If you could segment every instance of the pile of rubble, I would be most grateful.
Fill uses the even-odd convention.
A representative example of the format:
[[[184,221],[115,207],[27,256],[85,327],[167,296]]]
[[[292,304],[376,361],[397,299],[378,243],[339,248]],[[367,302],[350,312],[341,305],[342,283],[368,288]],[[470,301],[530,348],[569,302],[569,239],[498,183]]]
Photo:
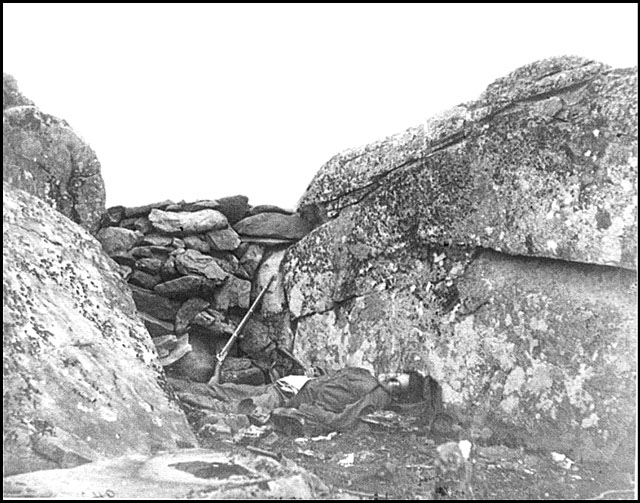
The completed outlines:
[[[246,196],[234,196],[215,200],[203,200],[190,203],[166,201],[138,207],[115,206],[107,209],[97,236],[107,254],[117,263],[123,276],[131,288],[136,306],[157,348],[161,362],[171,375],[199,382],[207,382],[215,370],[215,355],[227,341],[260,291],[278,271],[285,250],[312,230],[314,222],[300,214],[273,206],[250,206]],[[262,384],[277,360],[278,348],[290,349],[290,328],[281,281],[275,278],[262,301],[261,309],[245,327],[234,358],[228,358],[222,370],[222,382]]]

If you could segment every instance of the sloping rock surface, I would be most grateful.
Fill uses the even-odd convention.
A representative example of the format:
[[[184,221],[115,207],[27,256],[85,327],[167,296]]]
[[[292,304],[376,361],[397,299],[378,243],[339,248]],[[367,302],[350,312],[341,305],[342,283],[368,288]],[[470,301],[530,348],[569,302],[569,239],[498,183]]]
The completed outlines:
[[[100,164],[93,150],[71,128],[65,121],[44,113],[19,93],[14,78],[3,73],[3,180],[38,197],[57,210],[92,233],[98,230],[101,217],[105,210],[105,191],[100,169]]]
[[[88,464],[71,469],[42,471],[4,478],[4,497],[44,497],[67,498],[170,499],[203,498],[208,499],[315,499],[328,492],[327,487],[316,477],[286,459],[281,463],[270,458],[261,456],[237,455],[202,449],[187,449],[153,456],[133,455],[111,460]]]
[[[458,106],[418,126],[384,140],[337,155],[320,169],[299,204],[322,203],[333,217],[349,206],[356,212],[349,218],[358,221],[357,231],[363,241],[382,250],[399,243],[432,244],[452,243],[486,247],[514,255],[539,256],[637,269],[637,69],[613,69],[596,62],[571,56],[540,61],[519,69],[491,84],[477,101]]]
[[[197,445],[184,415],[168,391],[155,349],[124,283],[117,273],[116,264],[105,255],[99,243],[80,227],[33,196],[4,183],[3,192],[3,454],[4,475],[54,468],[64,468],[108,457]]]
[[[506,441],[538,447],[571,449],[576,458],[608,459],[623,440],[635,410],[637,294],[637,262],[637,69],[612,69],[590,60],[566,57],[537,62],[517,70],[489,86],[478,101],[461,105],[415,128],[373,144],[339,154],[320,169],[299,204],[324,206],[330,219],[286,251],[281,267],[288,306],[296,327],[296,355],[304,361],[332,368],[358,364],[378,373],[410,367],[428,373],[442,383],[445,401],[479,441]]]

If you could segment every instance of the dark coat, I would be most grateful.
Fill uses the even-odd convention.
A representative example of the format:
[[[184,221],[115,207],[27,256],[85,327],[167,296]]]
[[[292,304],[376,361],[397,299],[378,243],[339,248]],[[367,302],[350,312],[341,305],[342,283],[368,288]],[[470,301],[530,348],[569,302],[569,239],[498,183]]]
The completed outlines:
[[[391,402],[391,396],[379,383],[377,379],[367,370],[360,368],[347,367],[331,374],[308,381],[296,395],[284,407],[297,409],[308,421],[321,424],[329,430],[341,431],[350,428],[356,424],[360,416],[387,407]]]

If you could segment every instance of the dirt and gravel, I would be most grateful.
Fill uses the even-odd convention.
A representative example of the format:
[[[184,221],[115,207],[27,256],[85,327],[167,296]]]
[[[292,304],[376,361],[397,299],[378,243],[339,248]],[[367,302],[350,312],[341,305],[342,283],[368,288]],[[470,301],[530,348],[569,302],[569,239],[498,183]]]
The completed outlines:
[[[468,482],[465,492],[451,492],[446,489],[459,474],[449,474],[449,481],[438,466],[439,458],[436,442],[429,438],[428,432],[407,420],[389,424],[373,424],[364,422],[352,431],[309,438],[297,438],[276,433],[268,427],[255,429],[255,436],[239,433],[235,435],[213,434],[199,435],[203,447],[237,451],[249,450],[279,459],[283,457],[293,461],[321,478],[330,489],[325,496],[330,499],[630,499],[635,499],[634,448],[623,450],[625,459],[616,459],[612,464],[582,463],[575,462],[562,453],[532,452],[500,445],[473,445],[469,459]]]

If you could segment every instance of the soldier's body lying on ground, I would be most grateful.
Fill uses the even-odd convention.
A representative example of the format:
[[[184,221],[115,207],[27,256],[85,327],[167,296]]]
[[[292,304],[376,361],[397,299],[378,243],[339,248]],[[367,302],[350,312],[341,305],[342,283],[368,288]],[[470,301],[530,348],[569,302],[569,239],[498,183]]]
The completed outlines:
[[[363,415],[395,406],[400,407],[410,404],[423,405],[430,416],[441,410],[441,392],[437,382],[414,371],[381,375],[376,378],[367,369],[348,367],[319,377],[292,375],[279,379],[273,384],[258,386],[228,383],[220,384],[187,383],[171,380],[181,400],[189,405],[221,412],[248,415],[253,422],[264,423],[270,421],[278,430],[295,435],[319,435],[334,431],[343,431],[353,427]]]

